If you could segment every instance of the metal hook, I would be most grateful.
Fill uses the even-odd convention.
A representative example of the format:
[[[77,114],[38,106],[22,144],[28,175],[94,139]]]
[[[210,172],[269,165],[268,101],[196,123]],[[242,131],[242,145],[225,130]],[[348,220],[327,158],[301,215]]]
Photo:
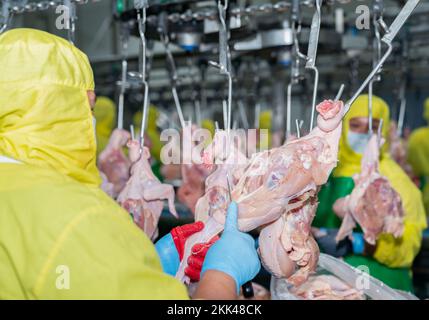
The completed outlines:
[[[406,95],[406,91],[408,80],[407,82],[408,56],[409,55],[408,48],[408,40],[405,38],[403,42],[402,48],[401,71],[402,74],[401,79],[401,85],[399,94],[400,102],[400,107],[398,119],[397,136],[401,138],[403,131],[405,118],[405,114],[407,105]]]
[[[407,85],[406,80],[403,80],[401,85],[400,92],[400,108],[398,120],[397,129],[397,136],[401,138],[403,130],[404,125],[406,106],[406,102],[407,104],[406,97],[406,87]]]
[[[317,49],[319,40],[320,29],[321,23],[321,10],[322,0],[315,0],[316,4],[316,11],[313,16],[311,27],[309,42],[307,57],[307,62],[305,68],[310,69],[314,71],[314,82],[312,102],[312,106],[310,124],[310,132],[313,128],[315,111],[317,96],[318,87],[319,79],[319,72],[316,66]]]
[[[161,42],[163,42],[166,53],[167,59],[170,69],[170,76],[172,91],[172,93],[179,119],[182,129],[186,127],[186,126],[180,101],[177,91],[177,84],[178,78],[177,71],[173,55],[169,46],[170,42],[166,28],[167,28],[166,23],[168,22],[164,19],[160,19],[160,24],[158,28],[160,35]],[[167,13],[163,12],[164,16]]]
[[[377,136],[378,146],[380,147],[381,145],[382,135],[383,119],[380,119],[380,120],[377,132]]]
[[[341,85],[337,94],[334,101],[338,101],[340,100],[344,90],[345,86],[346,85],[342,84]]]
[[[122,54],[121,73],[120,92],[118,106],[118,111],[117,128],[123,129],[124,102],[124,98],[126,89],[127,77],[127,53],[128,49],[129,31],[129,27],[122,23],[121,28],[121,37],[120,35],[121,43],[121,54]]]
[[[349,111],[351,106],[353,103],[365,88],[371,80],[377,73],[390,55],[393,49],[392,42],[413,11],[420,1],[421,0],[408,0],[400,12],[391,25],[387,33],[383,37],[381,41],[387,45],[388,47],[387,51],[362,84],[350,100],[346,104],[344,110],[344,115]]]
[[[299,0],[294,0],[292,4],[292,12],[291,19],[292,21],[293,47],[294,56],[292,60],[291,71],[291,79],[288,85],[287,90],[287,96],[286,119],[286,138],[287,140],[291,133],[291,115],[292,93],[292,87],[299,82],[300,74],[300,68],[299,70],[300,63],[300,59],[307,60],[307,56],[300,52],[298,39],[298,35],[301,30],[300,18],[299,9]]]
[[[242,100],[239,100],[238,103],[239,111],[242,124],[244,129],[247,130],[249,129],[249,124],[247,116],[247,113],[245,112],[244,105]]]
[[[304,122],[303,120],[299,121],[300,120],[296,119],[295,122],[297,134],[297,138],[300,138],[301,137],[301,133],[300,131]]]
[[[378,61],[380,61],[381,55],[381,42],[380,25],[379,21],[383,21],[382,10],[382,0],[375,0],[373,8],[373,22],[375,37],[373,43],[373,58],[372,67],[376,66]],[[368,85],[368,132],[371,137],[373,133],[372,122],[373,124],[373,116],[372,112],[373,108],[373,82],[381,80],[381,75],[382,68],[381,66],[375,75],[371,80]]]
[[[146,1],[135,1],[135,8],[137,12],[138,29],[142,45],[142,81],[144,89],[144,96],[143,105],[141,126],[140,135],[140,142],[142,149],[144,145],[144,135],[146,126],[147,118],[149,103],[149,86],[147,81],[147,77],[146,73],[147,69],[146,63],[147,45],[145,34],[146,28],[146,9],[148,5]]]
[[[228,88],[227,111],[227,130],[228,133],[231,127],[232,105],[232,77],[230,69],[231,64],[230,59],[230,55],[228,43],[228,32],[226,22],[226,12],[228,8],[228,0],[226,0],[223,6],[222,1],[218,0],[218,8],[220,24],[219,27],[219,63],[213,61],[209,61],[210,65],[219,69],[221,74],[227,75],[228,81]]]

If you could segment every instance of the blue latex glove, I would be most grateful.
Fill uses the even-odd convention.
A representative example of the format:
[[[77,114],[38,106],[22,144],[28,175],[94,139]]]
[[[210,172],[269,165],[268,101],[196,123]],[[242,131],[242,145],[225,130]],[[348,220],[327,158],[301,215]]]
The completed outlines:
[[[258,274],[261,266],[257,252],[255,248],[255,241],[251,236],[238,230],[238,225],[237,221],[238,213],[238,205],[233,201],[228,208],[224,232],[218,241],[208,250],[202,269],[201,276],[208,270],[215,270],[223,272],[231,276],[236,281],[237,294],[242,285],[251,280]]]
[[[335,239],[338,233],[338,229],[330,229],[320,228],[319,231],[325,233],[325,235],[320,237],[315,238],[322,252],[331,255],[335,257],[343,257],[352,254],[362,254],[364,250],[364,241],[362,233],[353,233],[352,236],[353,240],[351,240],[347,237],[338,243],[337,243]]]
[[[158,254],[160,258],[162,267],[164,272],[173,276],[176,274],[180,264],[180,260],[179,255],[172,237],[171,233],[169,233],[156,242],[155,247]]]

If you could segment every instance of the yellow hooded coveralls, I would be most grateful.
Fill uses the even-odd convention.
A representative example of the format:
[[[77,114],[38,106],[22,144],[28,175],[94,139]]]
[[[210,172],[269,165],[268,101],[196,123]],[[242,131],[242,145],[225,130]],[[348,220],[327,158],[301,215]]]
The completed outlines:
[[[152,243],[134,224],[127,213],[122,209],[99,188],[100,180],[96,164],[96,150],[92,117],[86,90],[94,90],[93,75],[87,56],[65,40],[44,32],[30,29],[15,29],[0,35],[0,133],[0,186],[0,299],[184,299],[188,297],[185,287],[175,279],[163,273],[159,259]],[[18,160],[20,163],[7,163],[6,158]]]
[[[408,144],[408,161],[412,168],[415,175],[419,177],[422,181],[423,199],[427,215],[429,215],[429,127],[427,126],[422,128],[416,129],[410,136]],[[426,121],[429,123],[429,97],[424,104],[424,113],[423,115]]]
[[[97,157],[104,150],[107,145],[115,125],[115,121],[116,107],[114,102],[110,98],[103,96],[98,96],[96,102],[94,109],[94,115],[96,119],[96,128],[97,150]]]
[[[378,238],[375,252],[373,258],[364,256],[352,255],[344,258],[347,262],[356,267],[363,265],[367,266],[371,275],[379,279],[394,288],[412,291],[411,265],[421,246],[422,232],[426,227],[426,222],[421,193],[404,172],[388,154],[388,142],[382,148],[379,168],[382,175],[388,179],[394,189],[400,194],[405,214],[403,236],[397,239],[388,234],[383,234]],[[356,117],[368,117],[368,95],[361,95],[354,103],[343,121],[343,130],[340,142],[339,163],[328,182],[319,193],[319,205],[313,225],[317,227],[338,228],[341,222],[332,209],[333,203],[339,198],[350,194],[354,186],[352,176],[360,172],[362,156],[354,152],[348,144],[347,135],[349,131],[349,120]],[[389,110],[387,104],[380,98],[373,96],[373,119],[383,119],[383,137],[387,140],[389,127]]]

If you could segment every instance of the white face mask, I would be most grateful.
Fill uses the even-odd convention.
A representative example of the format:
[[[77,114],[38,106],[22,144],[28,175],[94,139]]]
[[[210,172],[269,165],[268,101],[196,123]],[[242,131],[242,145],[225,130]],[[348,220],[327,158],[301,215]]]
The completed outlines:
[[[96,119],[93,115],[92,119],[93,123],[94,137],[96,145],[97,145],[97,141],[96,128]]]
[[[351,147],[353,151],[359,154],[363,154],[366,147],[371,137],[368,133],[364,134],[360,133],[357,133],[349,131],[347,137],[349,146]]]

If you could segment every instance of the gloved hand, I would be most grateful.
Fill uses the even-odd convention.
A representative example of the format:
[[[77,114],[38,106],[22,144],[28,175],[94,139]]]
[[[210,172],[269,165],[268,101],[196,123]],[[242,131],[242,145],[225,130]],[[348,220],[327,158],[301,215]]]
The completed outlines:
[[[255,241],[251,236],[238,230],[238,225],[237,221],[238,213],[238,205],[233,201],[228,208],[224,232],[220,238],[208,251],[203,265],[201,274],[209,270],[215,270],[223,272],[229,275],[235,280],[238,294],[241,286],[248,281],[252,280],[259,272],[261,266],[257,252],[255,248]]]
[[[343,257],[351,254],[355,254],[359,255],[363,254],[365,245],[362,233],[352,233],[352,240],[348,237],[337,243],[335,239],[338,233],[338,229],[330,229],[320,228],[315,236],[315,239],[319,246],[322,252],[331,255],[335,257]]]
[[[170,233],[161,238],[155,245],[155,247],[161,260],[163,271],[171,275],[175,275],[183,258],[185,244],[187,239],[194,234],[200,231],[204,228],[204,222],[196,222],[189,224],[173,228]],[[220,237],[216,236],[207,243],[197,244],[192,247],[190,256],[187,261],[188,265],[185,269],[185,274],[194,282],[199,281],[201,270],[206,253],[213,243],[217,241]]]

